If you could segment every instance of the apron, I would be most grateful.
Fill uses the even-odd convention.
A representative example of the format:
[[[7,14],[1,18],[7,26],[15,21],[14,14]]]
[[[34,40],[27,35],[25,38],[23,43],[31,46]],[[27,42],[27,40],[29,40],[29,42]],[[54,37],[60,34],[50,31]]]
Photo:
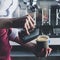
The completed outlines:
[[[11,60],[10,53],[11,49],[11,45],[10,47],[8,36],[9,37],[8,33],[8,29],[3,28],[5,29],[0,29],[0,60]],[[13,13],[17,7],[18,5],[18,0],[0,0],[0,18],[12,18],[13,14]]]

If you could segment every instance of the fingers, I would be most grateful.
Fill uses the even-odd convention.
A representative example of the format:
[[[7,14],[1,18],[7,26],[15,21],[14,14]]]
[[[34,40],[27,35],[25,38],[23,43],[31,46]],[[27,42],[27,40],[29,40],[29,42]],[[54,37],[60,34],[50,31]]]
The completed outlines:
[[[45,56],[45,57],[49,56],[52,50],[51,48],[42,48],[41,52],[41,56]]]
[[[29,14],[27,17],[27,19],[29,23],[31,28],[35,28],[35,23],[33,19]]]
[[[25,29],[27,34],[30,35],[28,27],[29,27],[29,24],[27,24],[27,19],[26,22],[24,26]]]
[[[51,48],[48,48],[48,54],[49,56],[52,50]]]
[[[46,53],[45,57],[49,56],[48,55],[48,50],[46,48]]]
[[[43,53],[41,54],[45,53],[44,54],[43,56],[47,57],[48,55],[48,49],[43,48],[41,52]]]
[[[26,21],[24,27],[26,31],[27,34],[30,35],[29,30],[33,30],[31,29],[35,28],[35,24],[34,26],[35,23],[33,19],[30,15],[27,15],[26,20],[25,18]]]
[[[35,22],[31,16],[29,15],[30,18],[33,24],[35,24]]]
[[[27,28],[30,29],[30,26],[28,20],[26,19]]]
[[[52,50],[53,49],[49,48],[47,49],[46,50],[46,56],[45,57],[49,56]]]

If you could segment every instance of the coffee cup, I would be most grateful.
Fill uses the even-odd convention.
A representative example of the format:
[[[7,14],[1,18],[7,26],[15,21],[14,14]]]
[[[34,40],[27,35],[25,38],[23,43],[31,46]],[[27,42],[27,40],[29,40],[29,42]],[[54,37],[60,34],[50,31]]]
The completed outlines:
[[[49,36],[45,35],[41,35],[39,36],[38,36],[36,40],[37,46],[36,51],[37,49],[38,56],[44,57],[46,53],[46,48],[48,48],[49,47],[48,42]],[[45,49],[44,53],[41,54],[41,50],[44,48]]]

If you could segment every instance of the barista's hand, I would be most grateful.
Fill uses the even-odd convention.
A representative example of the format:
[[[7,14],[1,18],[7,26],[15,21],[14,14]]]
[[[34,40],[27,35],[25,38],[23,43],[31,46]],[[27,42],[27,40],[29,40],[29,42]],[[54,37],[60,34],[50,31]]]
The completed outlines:
[[[27,34],[29,35],[29,33],[30,35],[29,30],[33,30],[31,29],[35,28],[35,22],[31,16],[30,15],[26,15],[28,16],[25,16],[25,20],[24,29],[25,29]]]
[[[25,47],[31,51],[38,57],[45,57],[49,56],[52,50],[53,49],[49,47],[45,49],[46,48],[43,48],[39,51],[37,51],[37,48],[35,43],[29,42],[25,44],[23,44],[24,46]]]
[[[45,57],[49,56],[52,50],[50,47],[48,48],[42,48],[39,55],[43,57]]]
[[[14,40],[10,39],[11,40],[19,44],[25,48],[28,49],[34,53],[37,57],[42,57],[40,56],[44,57],[43,56],[45,57],[49,56],[52,50],[50,47],[46,48],[47,49],[43,48],[38,52],[37,49],[37,47],[36,43],[30,42],[24,44],[23,42],[22,44],[22,40],[18,37],[17,36]]]
[[[48,57],[50,54],[52,50],[49,46],[49,48],[44,49],[46,48],[42,48],[38,53],[37,49],[33,49],[33,53],[38,57]]]

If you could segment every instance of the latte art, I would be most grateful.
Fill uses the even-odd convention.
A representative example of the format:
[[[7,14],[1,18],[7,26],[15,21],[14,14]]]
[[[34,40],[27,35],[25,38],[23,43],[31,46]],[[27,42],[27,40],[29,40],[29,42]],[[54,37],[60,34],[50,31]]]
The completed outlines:
[[[37,37],[37,41],[47,41],[48,40],[48,36],[44,35],[39,36]]]

